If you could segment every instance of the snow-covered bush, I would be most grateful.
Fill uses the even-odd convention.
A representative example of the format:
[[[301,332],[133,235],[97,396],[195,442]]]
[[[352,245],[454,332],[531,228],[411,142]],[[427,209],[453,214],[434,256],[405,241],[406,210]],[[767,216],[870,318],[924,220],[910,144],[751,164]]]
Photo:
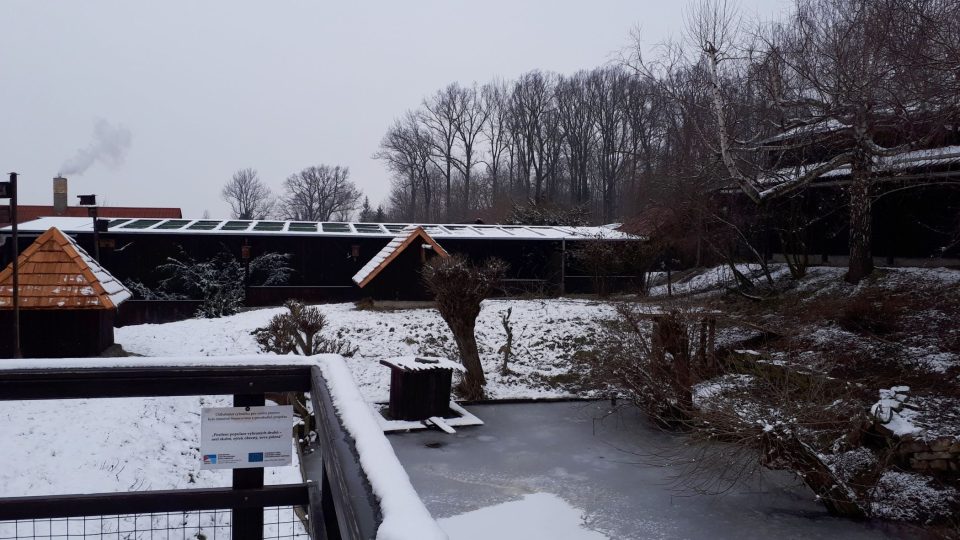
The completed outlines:
[[[277,286],[287,284],[294,270],[289,265],[291,257],[290,253],[285,253],[267,252],[250,260],[248,267],[247,285],[252,286]]]
[[[308,356],[317,354],[332,353],[344,356],[353,356],[357,350],[348,340],[324,337],[321,332],[327,327],[327,319],[316,307],[307,306],[293,299],[284,303],[289,312],[274,316],[268,325],[257,329],[252,332],[262,351],[280,354],[296,354]]]
[[[159,265],[158,270],[167,276],[159,281],[160,290],[178,292],[192,298],[203,300],[196,316],[208,318],[219,317],[236,313],[242,305],[244,297],[243,282],[243,267],[229,251],[224,249],[211,259],[201,261],[195,260],[182,250],[179,257],[170,257],[165,264]]]
[[[130,280],[125,283],[126,287],[131,291],[136,299],[147,300],[179,300],[186,299],[185,295],[178,293],[169,292],[158,289],[152,289],[141,282],[137,280]]]
[[[243,266],[225,245],[216,256],[203,260],[194,259],[182,249],[176,257],[170,257],[156,269],[164,276],[158,281],[158,286],[152,289],[139,282],[128,283],[139,298],[153,300],[197,299],[204,301],[197,313],[198,317],[211,318],[235,314],[243,304],[245,297],[245,279]],[[248,266],[247,285],[281,285],[287,282],[293,271],[289,265],[290,255],[269,252],[252,259]]]

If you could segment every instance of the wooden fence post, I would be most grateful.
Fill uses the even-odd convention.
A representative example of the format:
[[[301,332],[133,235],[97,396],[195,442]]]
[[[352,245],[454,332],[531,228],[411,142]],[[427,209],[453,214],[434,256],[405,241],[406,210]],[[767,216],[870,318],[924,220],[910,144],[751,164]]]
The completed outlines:
[[[263,540],[263,508],[244,509],[235,508],[231,510],[231,522],[232,540]],[[232,469],[232,486],[234,490],[241,489],[262,488],[264,484],[264,468],[259,468]],[[266,403],[264,394],[238,394],[233,396],[234,407],[262,406]]]

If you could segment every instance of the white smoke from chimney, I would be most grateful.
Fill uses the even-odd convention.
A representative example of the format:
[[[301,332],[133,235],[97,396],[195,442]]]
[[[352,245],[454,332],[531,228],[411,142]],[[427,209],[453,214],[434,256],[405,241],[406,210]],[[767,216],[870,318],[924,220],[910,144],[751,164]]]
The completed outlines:
[[[81,175],[91,166],[98,161],[109,167],[116,167],[122,163],[130,146],[132,138],[131,132],[125,127],[121,125],[114,126],[102,118],[95,122],[92,141],[84,148],[80,148],[74,156],[64,162],[60,169],[60,174],[66,176]]]

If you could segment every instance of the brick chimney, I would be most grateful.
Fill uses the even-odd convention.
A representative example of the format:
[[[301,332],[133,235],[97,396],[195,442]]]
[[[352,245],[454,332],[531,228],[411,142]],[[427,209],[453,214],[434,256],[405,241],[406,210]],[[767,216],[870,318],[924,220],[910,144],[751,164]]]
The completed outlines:
[[[53,200],[54,214],[58,216],[65,214],[68,204],[68,186],[66,178],[60,176],[53,178]]]

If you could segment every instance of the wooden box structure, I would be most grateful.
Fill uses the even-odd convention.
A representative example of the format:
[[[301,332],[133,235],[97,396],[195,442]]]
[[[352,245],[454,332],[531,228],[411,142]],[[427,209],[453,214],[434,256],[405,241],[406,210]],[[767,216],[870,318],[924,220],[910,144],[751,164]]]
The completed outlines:
[[[391,419],[417,421],[437,417],[442,418],[449,415],[449,408],[453,370],[463,371],[463,365],[443,358],[398,357],[384,360],[379,362],[391,369],[389,412]]]
[[[21,352],[24,357],[85,357],[96,356],[114,343],[113,324],[118,305],[132,296],[130,291],[92,258],[69,237],[56,228],[49,228],[19,255],[20,336]],[[0,273],[0,358],[13,356],[13,279],[12,264]]]

